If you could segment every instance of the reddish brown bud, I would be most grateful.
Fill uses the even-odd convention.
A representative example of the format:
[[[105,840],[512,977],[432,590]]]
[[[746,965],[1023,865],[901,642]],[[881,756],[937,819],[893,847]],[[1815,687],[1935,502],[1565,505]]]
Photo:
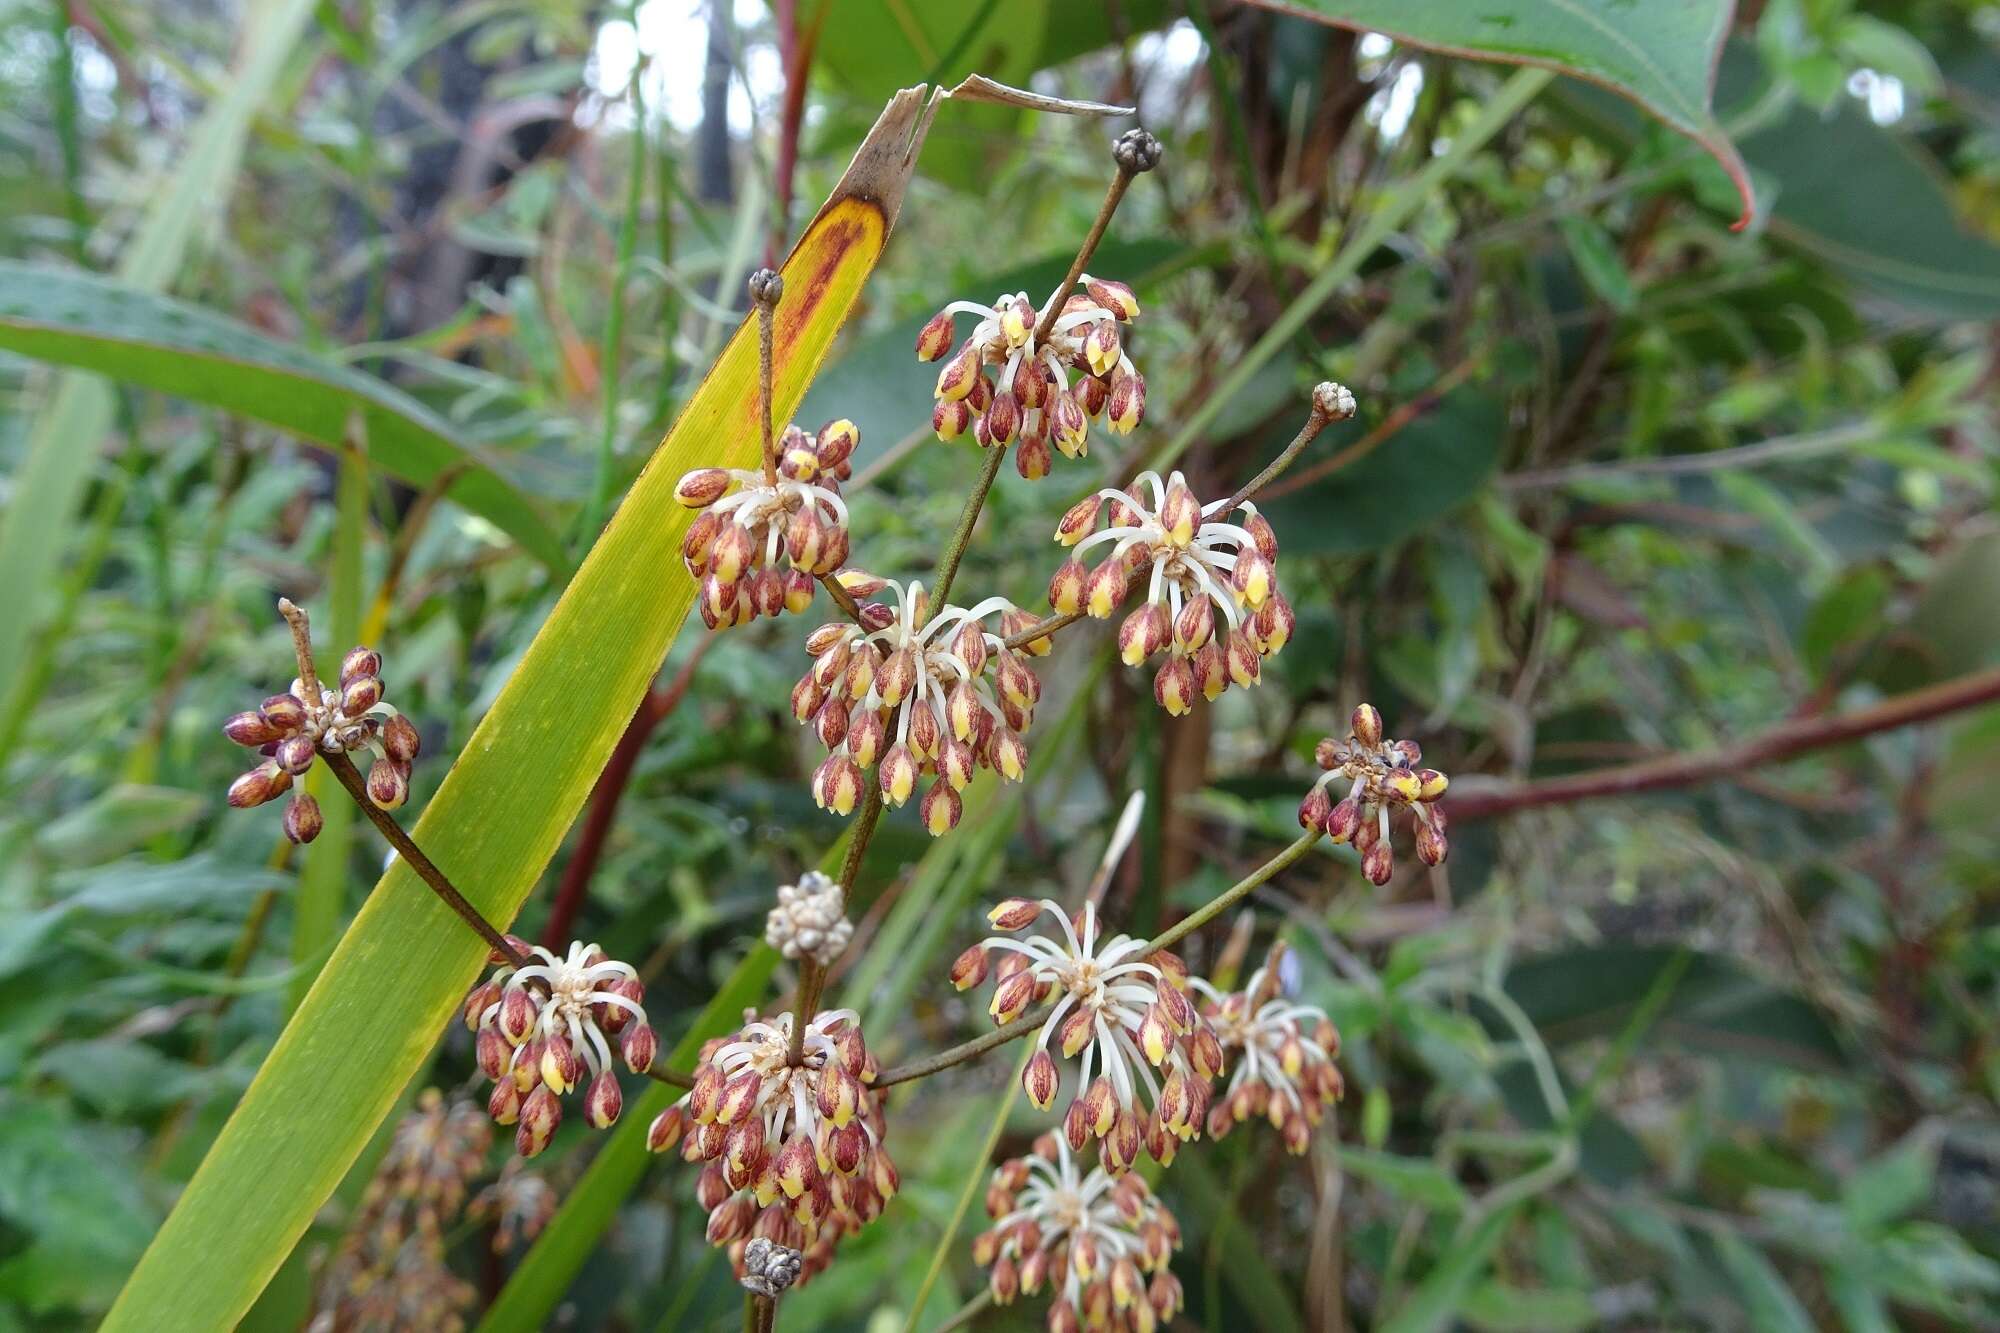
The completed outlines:
[[[982,420],[991,442],[996,445],[1003,445],[1012,441],[1018,433],[1021,425],[1021,408],[1018,399],[1010,392],[1002,392],[995,395]]]
[[[517,1151],[522,1157],[531,1158],[540,1154],[548,1145],[560,1123],[562,1115],[560,1103],[555,1093],[545,1084],[538,1084],[520,1105],[516,1142]]]
[[[1364,746],[1373,747],[1381,743],[1383,732],[1382,714],[1370,704],[1364,703],[1357,706],[1353,711],[1350,724],[1354,738]]]
[[[948,442],[960,438],[973,423],[975,415],[971,403],[964,398],[954,399],[941,399],[934,406],[932,420],[933,431],[939,440]]]
[[[250,808],[268,802],[289,789],[293,778],[275,761],[267,761],[233,780],[226,794],[226,802],[234,808]]]
[[[304,792],[298,792],[288,805],[282,820],[283,830],[288,839],[295,844],[306,844],[312,842],[320,833],[324,825],[322,813],[318,803],[312,796]]]
[[[728,489],[731,483],[729,472],[722,468],[704,468],[688,472],[679,481],[675,490],[675,498],[685,506],[692,508],[706,508],[720,498]]]
[[[518,1121],[523,1102],[522,1094],[517,1084],[510,1077],[497,1082],[490,1095],[487,1105],[488,1114],[495,1123],[504,1126],[513,1125]]]
[[[1037,1051],[1024,1068],[1022,1076],[1022,1088],[1037,1110],[1047,1111],[1052,1105],[1059,1091],[1060,1083],[1059,1071],[1053,1058],[1045,1048]]]
[[[223,731],[227,738],[242,746],[256,748],[280,740],[284,734],[256,711],[247,711],[233,715],[224,722]]]
[[[316,752],[314,743],[310,737],[303,735],[295,735],[279,743],[272,755],[280,766],[293,776],[303,775],[312,765]]]
[[[984,948],[976,945],[968,948],[958,956],[951,967],[949,976],[955,988],[961,992],[980,985],[986,978],[989,963],[988,954]]]
[[[634,1022],[627,1027],[620,1041],[620,1054],[629,1070],[635,1073],[645,1073],[650,1069],[657,1056],[658,1040],[655,1031],[647,1024]]]
[[[366,784],[369,797],[380,809],[391,810],[398,808],[407,801],[409,793],[409,766],[392,759],[385,758],[375,762],[371,767]]]
[[[926,831],[933,837],[943,836],[954,828],[962,817],[963,802],[950,778],[942,777],[929,787],[920,803],[920,814]]]
[[[1388,841],[1384,839],[1378,841],[1366,851],[1363,857],[1363,872],[1370,882],[1379,887],[1387,884],[1393,873],[1393,857]]]
[[[383,695],[383,684],[379,678],[371,676],[361,676],[346,682],[341,691],[341,711],[350,718],[358,717],[380,702]]]
[[[1298,822],[1303,829],[1324,831],[1333,812],[1333,803],[1322,785],[1314,785],[1299,805]]]
[[[1323,826],[1330,839],[1337,844],[1343,844],[1353,841],[1363,826],[1363,814],[1361,802],[1357,796],[1350,796],[1332,806],[1325,818]]]
[[[404,715],[398,714],[384,721],[381,736],[381,740],[388,757],[404,764],[412,763],[421,749],[421,737],[417,728]]]
[[[591,1127],[599,1129],[607,1128],[616,1121],[622,1109],[622,1091],[614,1075],[607,1069],[598,1074],[588,1087],[585,1099],[585,1120]]]
[[[671,1150],[681,1139],[685,1124],[685,1115],[682,1103],[677,1102],[655,1117],[648,1127],[647,1147],[650,1152],[661,1153]]]
[[[280,734],[289,733],[304,725],[306,716],[304,704],[297,696],[287,693],[268,697],[260,707],[258,711],[268,725]]]
[[[916,341],[916,356],[919,361],[930,362],[940,359],[949,352],[955,337],[953,317],[949,312],[941,311],[930,319],[920,332]]]

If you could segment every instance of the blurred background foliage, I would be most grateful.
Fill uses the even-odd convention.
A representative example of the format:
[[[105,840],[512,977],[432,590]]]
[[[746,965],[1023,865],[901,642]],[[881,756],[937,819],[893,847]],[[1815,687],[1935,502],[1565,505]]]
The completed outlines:
[[[440,757],[462,746],[608,511],[740,317],[741,275],[784,250],[894,88],[969,72],[1137,107],[1169,155],[1129,200],[1095,268],[1139,289],[1148,425],[1035,486],[1004,478],[966,570],[984,587],[1038,605],[1060,510],[1168,441],[1200,492],[1243,480],[1290,435],[1314,380],[1352,385],[1362,417],[1306,457],[1272,506],[1300,631],[1260,688],[1170,723],[1086,632],[1058,647],[1026,788],[972,792],[965,827],[943,843],[892,817],[860,886],[859,941],[833,993],[862,1009],[886,1064],[975,1030],[943,972],[1000,891],[1076,892],[1126,791],[1152,795],[1139,855],[1111,891],[1111,914],[1142,933],[1205,899],[1289,838],[1313,743],[1369,698],[1489,815],[1455,821],[1451,862],[1370,890],[1344,849],[1316,855],[1189,946],[1204,969],[1289,941],[1287,985],[1340,1022],[1349,1097],[1306,1158],[1253,1131],[1185,1152],[1163,1187],[1186,1227],[1187,1324],[1210,1328],[1990,1328],[2000,1325],[2000,712],[1990,707],[1650,795],[1537,803],[1536,780],[1731,742],[2000,667],[2000,532],[1992,517],[2000,385],[2000,7],[1974,0],[1749,0],[1732,17],[1713,104],[1760,204],[1743,232],[1730,176],[1696,139],[1587,81],[1560,77],[1453,172],[1411,185],[1479,117],[1508,70],[1222,0],[702,2],[0,0],[0,551],[0,1329],[88,1327],[101,1315],[366,891],[382,855],[342,814],[302,857],[277,842],[277,820],[222,817],[235,759],[215,725],[290,673],[274,595],[309,603],[333,638],[383,648],[396,697]],[[640,966],[669,1041],[743,959],[774,886],[820,860],[839,829],[808,800],[809,745],[787,715],[799,623],[680,638],[603,794],[515,928],[585,935]],[[891,248],[800,417],[858,421],[857,553],[884,575],[923,570],[960,505],[968,454],[927,439],[931,376],[910,358],[915,331],[941,303],[1055,282],[1102,194],[1104,125],[948,105],[932,129]],[[471,1152],[467,1195],[404,1276],[470,1322],[497,1299],[494,1327],[724,1328],[741,1309],[677,1160],[582,1174],[599,1143],[575,1126],[526,1174]],[[891,1106],[902,1198],[784,1311],[797,1328],[936,1328],[980,1290],[953,1213],[1009,1074],[1002,1057],[911,1086]],[[395,1235],[369,1182],[394,1116],[272,1283],[246,1328],[355,1327],[350,1257]],[[1297,8],[1437,24],[1550,22],[1527,3],[1326,4]],[[454,1029],[406,1096],[471,1088],[471,1043]],[[1311,282],[1391,205],[1408,216],[1326,293]],[[1033,1304],[977,1315],[981,1328],[1038,1327]],[[1021,1110],[1002,1132],[1016,1152],[1038,1125]],[[418,764],[416,807],[447,765]],[[579,1201],[532,1241],[551,1200]],[[358,413],[370,452],[341,450]]]

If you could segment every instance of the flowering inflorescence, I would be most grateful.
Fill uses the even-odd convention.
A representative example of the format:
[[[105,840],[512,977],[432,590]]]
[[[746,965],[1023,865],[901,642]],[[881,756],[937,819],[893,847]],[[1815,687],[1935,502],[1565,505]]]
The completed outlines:
[[[1253,973],[1243,990],[1224,994],[1199,976],[1189,980],[1205,1001],[1202,1012],[1234,1066],[1226,1088],[1208,1112],[1207,1126],[1210,1136],[1218,1139],[1251,1116],[1263,1115],[1282,1133],[1286,1146],[1294,1154],[1304,1153],[1327,1108],[1342,1097],[1345,1083],[1334,1061],[1339,1053],[1339,1033],[1323,1010],[1275,994],[1268,966]]]
[[[994,1224],[973,1242],[974,1261],[989,1269],[989,1287],[996,1303],[1009,1304],[1020,1294],[1034,1295],[1046,1285],[1054,1293],[1046,1324],[1051,1333],[1076,1333],[1085,1328],[1146,1333],[1170,1320],[1183,1307],[1183,1290],[1167,1264],[1182,1240],[1177,1220],[1137,1174],[1111,1175],[1101,1167],[1083,1174],[1066,1141],[1048,1133],[1037,1140],[1030,1155],[1005,1161],[995,1171],[984,1201]]]
[[[878,1097],[870,1089],[878,1071],[852,1010],[821,1011],[805,1027],[796,1064],[791,1059],[794,1016],[788,1013],[766,1021],[748,1016],[740,1032],[705,1044],[692,1089],[649,1126],[648,1148],[663,1153],[679,1143],[684,1160],[707,1162],[697,1182],[697,1198],[708,1213],[707,1237],[713,1245],[729,1247],[742,1277],[746,1242],[755,1236],[804,1253],[801,1282],[828,1265],[836,1242],[874,1219],[899,1187],[899,1175],[883,1144],[885,1126]]]
[[[1248,687],[1259,682],[1262,660],[1279,652],[1295,630],[1295,615],[1276,585],[1277,539],[1268,521],[1249,502],[1233,505],[1231,498],[1201,504],[1178,471],[1165,480],[1148,470],[1126,490],[1105,489],[1077,503],[1061,519],[1054,539],[1074,549],[1050,580],[1048,599],[1057,613],[1109,618],[1136,580],[1146,583],[1145,603],[1125,617],[1117,634],[1121,658],[1132,667],[1163,651],[1169,655],[1155,676],[1155,699],[1173,715],[1186,714],[1198,692],[1212,701],[1232,684]],[[1080,558],[1093,547],[1111,548],[1093,569]],[[1241,510],[1242,523],[1226,522],[1231,507]],[[1094,532],[1102,515],[1108,526]]]
[[[584,1103],[585,1120],[594,1128],[608,1128],[619,1116],[623,1100],[608,1041],[617,1036],[623,1061],[634,1074],[649,1070],[657,1053],[657,1038],[642,1007],[643,987],[630,965],[608,959],[597,945],[573,942],[564,956],[510,937],[509,942],[530,961],[520,968],[506,962],[470,993],[464,1007],[465,1022],[477,1033],[476,1052],[480,1070],[495,1083],[487,1108],[500,1125],[516,1125],[516,1148],[523,1157],[535,1157],[547,1146],[562,1118],[560,1097],[587,1081]]]
[[[227,802],[238,809],[259,806],[283,794],[310,769],[317,755],[372,754],[374,761],[365,780],[368,796],[381,809],[396,809],[408,799],[411,766],[421,747],[417,728],[384,700],[380,653],[357,645],[342,659],[337,686],[295,677],[286,693],[270,696],[256,709],[235,714],[226,720],[222,730],[229,739],[266,756],[260,764],[238,777],[228,788]],[[323,826],[323,816],[313,796],[299,790],[288,805],[282,825],[294,843],[312,842]]]
[[[396,1125],[380,1163],[366,1187],[349,1230],[329,1262],[320,1285],[319,1308],[309,1329],[388,1328],[460,1329],[477,1290],[454,1273],[446,1260],[446,1235],[462,1214],[469,1185],[483,1170],[492,1132],[476,1106],[467,1100],[446,1100],[436,1088],[429,1088],[419,1095],[414,1109]]]
[[[1131,1169],[1142,1145],[1158,1162],[1171,1163],[1179,1144],[1198,1136],[1209,1104],[1210,1082],[1223,1068],[1222,1049],[1186,992],[1186,967],[1176,954],[1148,951],[1147,942],[1124,935],[1101,936],[1095,902],[1087,903],[1074,918],[1053,900],[1006,899],[988,917],[1000,931],[1020,931],[1047,915],[1060,929],[1021,937],[991,936],[959,956],[951,977],[961,991],[985,980],[993,951],[1003,956],[989,969],[998,980],[988,1009],[996,1024],[1012,1022],[1035,1004],[1056,997],[1021,1076],[1024,1090],[1037,1109],[1049,1110],[1060,1092],[1060,1075],[1051,1040],[1065,1060],[1081,1057],[1076,1090],[1065,1113],[1063,1131],[1069,1147],[1080,1152],[1093,1136],[1100,1142],[1100,1159],[1114,1175]]]
[[[1041,689],[1022,652],[1007,648],[1002,637],[985,629],[985,619],[997,616],[1001,629],[1012,632],[1034,622],[1004,599],[991,597],[968,608],[946,605],[932,614],[922,584],[903,585],[852,576],[845,585],[859,596],[871,596],[886,587],[896,598],[895,608],[874,601],[860,605],[861,625],[835,621],[814,631],[805,645],[815,661],[791,693],[794,716],[810,725],[829,753],[812,778],[813,795],[820,806],[846,816],[862,797],[865,770],[875,767],[882,796],[892,807],[907,803],[923,776],[935,777],[919,803],[924,825],[934,837],[954,828],[962,812],[960,793],[981,766],[1015,782],[1024,776],[1028,750],[1020,734],[1030,723]]]
[[[1394,871],[1390,837],[1391,811],[1402,806],[1411,810],[1416,827],[1415,844],[1418,857],[1426,866],[1437,866],[1445,860],[1449,850],[1444,811],[1435,804],[1449,786],[1445,773],[1419,766],[1422,752],[1416,741],[1384,739],[1381,713],[1365,702],[1354,709],[1348,738],[1324,737],[1315,749],[1315,761],[1324,770],[1299,806],[1300,826],[1321,829],[1335,844],[1353,843],[1362,853],[1363,874],[1376,886],[1386,884]],[[1347,794],[1336,803],[1327,791],[1328,785],[1341,781],[1350,783]]]
[[[854,931],[844,912],[844,896],[838,883],[819,871],[807,871],[796,885],[781,885],[777,890],[777,905],[767,913],[765,941],[787,959],[806,959],[825,967],[844,950]]]
[[[1125,350],[1121,327],[1140,313],[1136,297],[1126,284],[1080,275],[1083,291],[1058,292],[1049,299],[1063,304],[1051,321],[1033,306],[1025,291],[1002,295],[990,307],[967,301],[952,301],[926,324],[916,343],[917,357],[923,361],[947,360],[937,379],[932,427],[940,440],[954,440],[969,429],[981,447],[1005,447],[1018,439],[1016,467],[1025,478],[1039,479],[1051,469],[1051,444],[1070,458],[1086,454],[1089,420],[1101,416],[1112,433],[1130,433],[1144,417],[1145,383]],[[956,315],[971,315],[977,320],[969,337],[954,353]]]
[[[840,570],[849,553],[848,511],[839,486],[851,475],[849,459],[859,440],[854,424],[844,419],[827,423],[814,438],[795,425],[786,428],[775,447],[776,458],[770,471],[712,468],[692,470],[679,481],[675,495],[683,504],[701,511],[683,539],[682,556],[688,571],[700,581],[699,608],[710,629],[741,625],[757,617],[802,612],[812,603],[817,578]]]

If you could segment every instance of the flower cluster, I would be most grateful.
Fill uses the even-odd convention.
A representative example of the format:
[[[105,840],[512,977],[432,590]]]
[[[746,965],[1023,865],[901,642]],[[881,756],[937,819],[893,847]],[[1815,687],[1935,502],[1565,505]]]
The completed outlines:
[[[493,1224],[492,1250],[496,1253],[507,1253],[520,1241],[532,1241],[544,1229],[555,1213],[558,1202],[555,1190],[542,1175],[526,1167],[522,1158],[509,1158],[495,1181],[484,1188],[468,1208],[468,1217]]]
[[[585,1120],[596,1129],[614,1124],[623,1106],[608,1039],[618,1036],[623,1063],[636,1074],[649,1070],[657,1053],[657,1038],[642,1007],[643,987],[630,965],[607,959],[597,945],[573,942],[564,957],[510,937],[510,942],[531,961],[518,969],[504,962],[488,980],[475,987],[465,1002],[464,1019],[477,1034],[476,1051],[480,1071],[495,1083],[487,1108],[498,1125],[517,1125],[516,1148],[522,1157],[535,1157],[547,1146],[562,1118],[560,1098],[589,1077],[584,1099]]]
[[[1100,1167],[1084,1176],[1065,1141],[1050,1133],[1037,1140],[1032,1155],[1005,1161],[995,1171],[984,1202],[995,1224],[973,1241],[974,1261],[989,1269],[989,1287],[997,1304],[1010,1304],[1019,1293],[1034,1295],[1047,1285],[1054,1294],[1046,1325],[1052,1333],[1078,1333],[1083,1328],[1147,1333],[1171,1320],[1184,1304],[1182,1288],[1167,1263],[1182,1241],[1177,1220],[1137,1174],[1113,1176]]]
[[[999,612],[1002,629],[1021,629],[1034,622],[998,597],[964,608],[948,605],[931,614],[923,587],[851,577],[845,586],[864,597],[888,588],[897,600],[894,609],[876,601],[860,606],[862,625],[840,622],[820,626],[806,641],[815,662],[791,692],[794,716],[811,726],[830,753],[811,779],[818,806],[846,816],[861,798],[865,771],[875,767],[882,795],[892,807],[907,803],[922,776],[935,777],[920,799],[924,827],[935,837],[954,828],[962,812],[961,792],[979,767],[989,767],[1014,782],[1024,777],[1028,750],[1020,734],[1030,723],[1041,688],[1024,657],[983,626],[986,618]]]
[[[763,1236],[751,1238],[744,1248],[741,1260],[743,1271],[739,1282],[745,1289],[762,1296],[775,1298],[797,1281],[803,1268],[803,1256],[798,1249],[776,1244]]]
[[[1323,772],[1300,805],[1299,816],[1301,827],[1322,829],[1336,845],[1351,842],[1363,853],[1363,872],[1374,885],[1386,884],[1394,871],[1390,842],[1390,811],[1401,806],[1412,811],[1416,828],[1415,846],[1418,857],[1427,866],[1439,866],[1448,856],[1445,813],[1435,803],[1446,791],[1449,779],[1438,770],[1418,767],[1422,751],[1414,740],[1385,741],[1381,714],[1366,702],[1353,709],[1350,735],[1344,740],[1326,737],[1316,747],[1315,760]],[[1351,783],[1347,795],[1336,803],[1328,793],[1327,786],[1342,779]]]
[[[1334,1061],[1339,1053],[1339,1032],[1322,1010],[1277,996],[1267,966],[1253,973],[1242,991],[1223,994],[1201,978],[1191,978],[1191,984],[1205,999],[1202,1011],[1234,1065],[1226,1090],[1209,1111],[1207,1125],[1210,1136],[1218,1139],[1252,1116],[1263,1115],[1282,1133],[1286,1146],[1294,1155],[1305,1152],[1326,1108],[1342,1098],[1345,1083]]]
[[[228,805],[239,808],[255,807],[277,798],[310,769],[317,754],[370,753],[375,760],[367,775],[367,794],[382,809],[396,809],[408,799],[410,768],[421,746],[417,728],[383,700],[380,653],[358,645],[342,660],[337,687],[318,682],[316,691],[295,677],[287,692],[267,698],[257,709],[232,715],[223,725],[224,734],[235,743],[258,751],[265,760],[233,781],[227,792]],[[313,797],[300,790],[287,807],[283,823],[286,834],[295,843],[311,843],[323,826],[323,815]]]
[[[1049,602],[1058,613],[1107,618],[1123,602],[1135,577],[1147,581],[1146,602],[1123,620],[1117,638],[1123,660],[1132,667],[1165,650],[1169,656],[1154,678],[1155,699],[1174,716],[1188,712],[1197,692],[1212,701],[1232,684],[1248,687],[1259,682],[1262,660],[1279,652],[1294,633],[1295,615],[1276,585],[1277,540],[1269,522],[1248,502],[1238,505],[1243,523],[1222,521],[1230,499],[1201,504],[1178,471],[1165,480],[1148,470],[1127,490],[1105,489],[1077,503],[1061,519],[1054,539],[1073,550],[1049,582]],[[1103,544],[1111,548],[1095,569],[1084,566],[1083,553]],[[1101,515],[1108,526],[1094,532]]]
[[[688,472],[676,487],[676,497],[687,507],[703,510],[683,538],[682,555],[689,572],[700,580],[699,608],[711,630],[745,623],[759,616],[805,611],[812,602],[816,577],[838,571],[849,554],[848,512],[839,485],[851,475],[849,460],[859,438],[854,424],[844,419],[827,423],[814,438],[790,425],[776,444],[775,474],[743,469],[705,468]]]
[[[829,965],[844,950],[853,933],[852,923],[845,916],[842,890],[837,882],[819,871],[807,871],[796,885],[781,885],[777,891],[778,905],[767,913],[765,941],[787,959],[808,958],[822,966]]]
[[[1064,1060],[1081,1057],[1076,1091],[1065,1114],[1063,1131],[1069,1147],[1080,1152],[1092,1136],[1100,1141],[1100,1161],[1115,1175],[1131,1169],[1142,1145],[1162,1165],[1171,1162],[1180,1144],[1198,1136],[1209,1106],[1210,1082],[1223,1068],[1222,1048],[1186,993],[1186,964],[1169,952],[1146,953],[1146,942],[1122,934],[1101,938],[1095,903],[1087,903],[1075,919],[1053,900],[1006,899],[988,917],[1000,931],[1020,931],[1047,915],[1061,930],[1019,938],[992,936],[961,954],[952,969],[952,982],[963,991],[985,980],[993,950],[1003,955],[990,969],[998,981],[988,1009],[996,1024],[1010,1023],[1035,1004],[1057,995],[1022,1076],[1024,1090],[1037,1109],[1049,1110],[1060,1091],[1060,1073],[1049,1047],[1053,1038]]]
[[[1018,438],[1016,469],[1031,481],[1048,474],[1052,460],[1050,444],[1072,458],[1087,453],[1088,421],[1101,415],[1112,433],[1130,433],[1144,417],[1145,383],[1124,350],[1121,327],[1139,314],[1137,299],[1127,285],[1082,274],[1083,291],[1051,296],[1064,301],[1045,338],[1035,337],[1042,317],[1024,291],[1002,296],[989,307],[966,301],[953,301],[926,323],[915,348],[921,361],[949,358],[938,376],[932,425],[940,440],[955,440],[969,428],[981,447],[1004,447]],[[970,337],[953,352],[956,314],[973,315],[976,321]]]
[[[311,1329],[386,1328],[460,1329],[477,1293],[447,1264],[445,1235],[461,1216],[470,1182],[482,1172],[492,1131],[473,1102],[446,1099],[432,1087],[421,1093],[413,1110],[397,1124],[381,1162],[366,1187],[352,1224],[326,1268]]]
[[[739,1279],[744,1275],[744,1246],[753,1236],[804,1252],[801,1282],[830,1264],[836,1240],[873,1220],[900,1185],[898,1173],[883,1145],[885,1122],[872,1085],[878,1071],[852,1010],[822,1011],[806,1025],[796,1065],[790,1058],[794,1016],[749,1020],[735,1036],[706,1043],[691,1091],[655,1119],[648,1131],[648,1148],[663,1153],[679,1143],[684,1160],[707,1162],[697,1184],[697,1198],[708,1213],[707,1237],[713,1245],[730,1247]]]

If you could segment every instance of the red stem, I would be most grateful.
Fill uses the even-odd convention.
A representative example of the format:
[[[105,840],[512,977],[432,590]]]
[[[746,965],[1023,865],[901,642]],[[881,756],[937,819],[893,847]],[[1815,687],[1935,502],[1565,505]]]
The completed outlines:
[[[1674,755],[1518,785],[1466,791],[1445,801],[1446,813],[1454,820],[1481,818],[1535,807],[1684,786],[1735,775],[1772,762],[2000,700],[2000,667],[1896,696],[1870,707],[1838,716],[1791,718],[1738,744],[1710,751]]]
[[[558,951],[568,944],[576,917],[587,900],[589,888],[624,791],[651,731],[674,711],[688,691],[698,667],[713,641],[712,635],[701,642],[665,688],[650,689],[641,700],[594,787],[589,808],[574,851],[566,866],[542,936],[543,947]]]

